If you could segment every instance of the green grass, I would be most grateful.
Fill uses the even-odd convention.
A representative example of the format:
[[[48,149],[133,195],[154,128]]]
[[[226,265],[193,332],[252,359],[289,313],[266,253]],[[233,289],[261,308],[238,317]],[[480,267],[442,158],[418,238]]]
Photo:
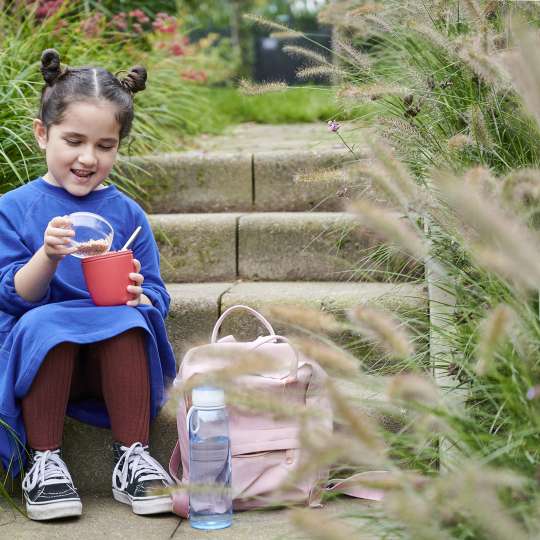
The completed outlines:
[[[290,87],[283,91],[252,96],[243,95],[235,88],[201,88],[197,97],[204,99],[208,108],[205,130],[209,133],[220,133],[226,126],[247,122],[252,122],[264,124],[281,124],[326,121],[331,119],[344,120],[352,118],[335,99],[335,90],[331,87],[305,87]]]

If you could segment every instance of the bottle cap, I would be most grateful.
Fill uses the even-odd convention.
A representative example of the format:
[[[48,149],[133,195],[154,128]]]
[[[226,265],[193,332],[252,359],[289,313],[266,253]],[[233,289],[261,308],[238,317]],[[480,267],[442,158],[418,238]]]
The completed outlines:
[[[192,393],[192,404],[194,407],[205,408],[220,408],[225,406],[225,397],[224,390],[219,388],[206,386],[193,388]]]

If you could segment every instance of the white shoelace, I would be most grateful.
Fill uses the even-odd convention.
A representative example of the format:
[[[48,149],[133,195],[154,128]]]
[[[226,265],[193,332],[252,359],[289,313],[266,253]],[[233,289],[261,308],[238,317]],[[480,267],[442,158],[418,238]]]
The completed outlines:
[[[34,463],[30,470],[26,475],[23,481],[23,489],[28,492],[35,488],[36,485],[47,485],[67,483],[73,484],[71,476],[67,469],[66,465],[60,456],[60,450],[35,451],[34,458]]]
[[[169,485],[173,485],[172,479],[162,466],[150,455],[145,447],[139,441],[129,447],[121,446],[120,448],[123,454],[116,465],[113,471],[113,482],[116,487],[122,490],[126,489],[127,485],[136,477],[141,481],[152,480],[160,480]]]

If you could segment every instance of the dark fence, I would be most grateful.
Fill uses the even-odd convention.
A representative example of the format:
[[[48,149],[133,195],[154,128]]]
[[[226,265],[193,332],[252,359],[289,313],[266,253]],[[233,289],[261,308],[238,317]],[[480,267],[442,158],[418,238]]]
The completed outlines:
[[[331,39],[330,33],[309,33],[309,38],[315,41],[318,45],[312,43],[304,38],[281,40],[271,37],[255,36],[255,62],[253,68],[253,79],[257,82],[264,82],[283,81],[291,85],[309,82],[320,84],[328,82],[328,78],[322,77],[310,78],[306,81],[296,78],[296,72],[304,66],[314,65],[306,58],[292,56],[282,50],[285,45],[293,45],[312,50],[330,59]]]

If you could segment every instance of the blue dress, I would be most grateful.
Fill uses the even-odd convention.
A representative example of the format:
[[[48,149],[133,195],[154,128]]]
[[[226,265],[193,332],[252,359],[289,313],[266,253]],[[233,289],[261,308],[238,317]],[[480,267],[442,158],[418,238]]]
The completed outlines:
[[[94,191],[83,197],[74,196],[62,188],[54,186],[39,178],[0,197],[0,421],[0,459],[3,467],[14,475],[18,474],[25,453],[20,451],[26,440],[20,401],[28,392],[42,362],[50,349],[64,341],[86,344],[110,338],[137,326],[145,330],[151,389],[151,418],[155,417],[166,398],[165,390],[175,377],[175,361],[164,323],[170,305],[170,297],[160,276],[158,249],[145,213],[140,206],[113,186]],[[112,250],[120,249],[137,226],[143,227],[131,248],[141,264],[141,272],[145,277],[143,289],[154,305],[96,307],[91,300],[82,275],[81,259],[67,256],[60,262],[44,298],[37,302],[28,302],[18,295],[14,286],[14,275],[43,244],[44,231],[52,217],[70,214],[76,211],[94,212],[102,216],[115,228]],[[68,404],[68,415],[95,426],[110,427],[110,421],[104,403],[94,401],[82,401]]]

